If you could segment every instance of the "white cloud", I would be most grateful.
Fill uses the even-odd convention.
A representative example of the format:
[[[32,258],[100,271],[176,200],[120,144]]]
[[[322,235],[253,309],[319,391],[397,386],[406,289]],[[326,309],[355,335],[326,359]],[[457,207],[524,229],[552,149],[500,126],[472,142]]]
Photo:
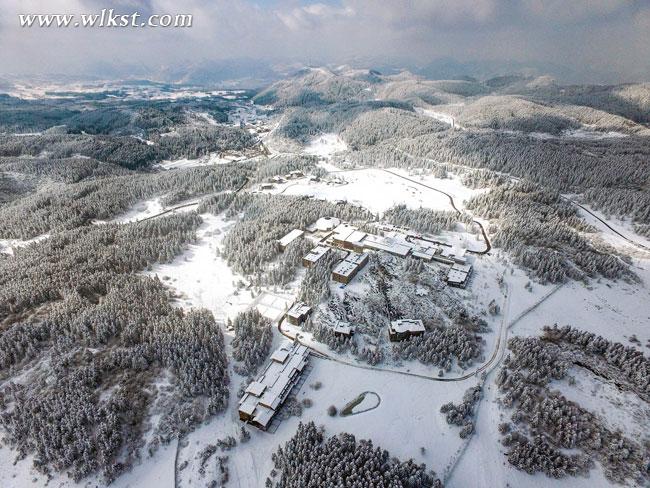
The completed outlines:
[[[120,0],[111,3],[121,9],[134,9],[157,13],[193,13],[195,22],[191,29],[22,29],[18,28],[17,13],[88,13],[102,8],[102,0],[3,0],[0,17],[0,74],[14,70],[35,72],[72,70],[101,61],[151,65],[171,65],[201,60],[244,57],[341,62],[362,58],[405,59],[423,64],[438,57],[449,56],[464,60],[507,59],[526,62],[537,61],[566,63],[586,73],[592,68],[613,71],[623,78],[648,76],[648,12],[638,7],[639,3],[620,0],[322,0],[309,4],[302,0],[278,0],[269,6],[253,0]]]

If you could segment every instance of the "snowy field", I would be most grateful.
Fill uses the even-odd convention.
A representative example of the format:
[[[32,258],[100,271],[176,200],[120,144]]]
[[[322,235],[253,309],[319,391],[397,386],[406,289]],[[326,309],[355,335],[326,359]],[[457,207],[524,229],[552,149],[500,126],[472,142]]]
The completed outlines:
[[[50,234],[44,234],[34,238],[26,240],[14,239],[0,239],[0,254],[4,254],[13,255],[15,249],[27,246],[33,243],[39,242],[50,237]]]
[[[337,134],[329,133],[328,134],[324,134],[313,139],[306,147],[304,151],[307,154],[319,156],[327,158],[337,153],[346,151],[348,149],[346,144]]]
[[[290,195],[304,195],[330,201],[344,201],[367,208],[375,213],[382,213],[397,204],[405,204],[410,208],[427,208],[439,210],[452,210],[448,196],[417,184],[421,183],[439,189],[452,195],[456,204],[462,208],[462,202],[474,195],[486,191],[469,189],[463,185],[457,177],[441,179],[430,176],[410,176],[405,170],[389,169],[393,174],[380,169],[363,169],[359,170],[333,170],[324,181],[315,182],[305,179],[295,180],[279,185],[267,193]],[[409,181],[395,175],[400,175],[415,181]]]
[[[187,158],[176,160],[163,161],[154,167],[165,169],[167,170],[188,168],[204,166],[217,165],[231,163],[242,158],[238,156],[233,156],[221,157],[216,153],[212,153],[207,156],[194,159],[187,159]]]

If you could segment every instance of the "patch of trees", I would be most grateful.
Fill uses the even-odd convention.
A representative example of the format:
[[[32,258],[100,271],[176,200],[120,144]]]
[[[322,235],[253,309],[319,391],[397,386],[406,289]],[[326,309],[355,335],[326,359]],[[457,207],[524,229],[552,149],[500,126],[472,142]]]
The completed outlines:
[[[108,483],[138,459],[148,416],[160,414],[149,449],[187,432],[210,416],[224,409],[228,399],[227,359],[221,330],[207,310],[193,310],[187,313],[169,303],[169,292],[158,279],[138,276],[132,274],[156,262],[171,260],[193,236],[201,218],[193,214],[179,214],[150,221],[124,225],[91,226],[55,234],[49,239],[16,251],[15,257],[0,260],[0,320],[3,324],[0,340],[0,376],[10,380],[0,392],[0,424],[5,432],[8,445],[17,451],[19,459],[33,453],[35,468],[44,473],[55,471],[68,472],[75,481],[94,473],[101,473]],[[159,388],[161,380],[169,384]]]
[[[17,98],[4,94],[0,94],[0,133],[27,133],[31,132],[42,131],[50,127],[63,124],[68,119],[79,113],[79,110],[50,100],[25,100]]]
[[[48,158],[59,159],[82,156],[117,165],[130,169],[135,169],[147,167],[156,162],[166,159],[197,158],[212,152],[218,152],[228,150],[240,150],[254,145],[257,141],[250,133],[242,129],[222,126],[199,125],[175,126],[169,133],[153,129],[149,135],[154,143],[149,143],[129,135],[102,135],[54,133],[46,133],[27,136],[0,135],[0,156],[12,157],[25,156],[39,157],[46,153]]]
[[[301,283],[298,299],[314,307],[318,306],[322,302],[328,299],[331,295],[330,284],[332,270],[339,260],[341,259],[336,251],[332,250],[322,257],[313,265],[307,269],[304,277]]]
[[[399,109],[403,111],[412,111],[411,104],[390,100],[376,101],[341,103],[336,103],[315,108],[296,107],[287,111],[283,118],[279,127],[279,132],[282,136],[305,143],[312,137],[325,132],[340,132],[357,118],[364,113],[386,108]],[[424,123],[424,127],[429,127]],[[349,137],[354,137],[351,133]],[[396,121],[393,125],[397,125]]]
[[[461,223],[467,226],[472,226],[472,218],[470,215],[453,211],[445,211],[422,208],[416,209],[410,209],[404,203],[390,208],[383,215],[383,219],[391,224],[402,227],[413,229],[419,232],[429,234],[438,234],[444,230],[456,230],[457,224]]]
[[[618,215],[633,215],[643,223],[648,223],[645,203],[649,176],[650,147],[647,137],[635,136],[597,140],[538,139],[515,134],[489,131],[454,131],[449,133],[431,134],[401,141],[397,144],[398,148],[419,159],[410,159],[412,165],[418,165],[428,158],[440,161],[511,174],[543,185],[553,190],[566,193],[588,193],[590,203],[597,204],[602,203],[609,212]],[[388,150],[374,165],[385,165],[382,160],[394,157],[394,151]],[[357,158],[371,165],[372,155]],[[612,200],[610,196],[615,191],[618,200]]]
[[[243,211],[242,215],[224,239],[223,254],[229,265],[238,272],[249,275],[255,275],[265,269],[266,264],[274,260],[281,252],[277,241],[294,228],[303,229],[323,216],[331,216],[347,221],[367,220],[372,216],[367,210],[347,204],[338,205],[325,201],[292,196],[259,194],[246,196],[238,194],[230,205],[227,215],[233,216]]]
[[[451,402],[443,405],[439,411],[445,415],[447,423],[462,427],[458,435],[463,439],[472,435],[474,428],[475,405],[480,400],[482,393],[482,385],[477,385],[466,390],[463,396],[463,401],[457,405]]]
[[[65,183],[76,183],[85,179],[127,175],[129,171],[122,167],[111,163],[107,163],[85,157],[72,157],[64,159],[21,157],[19,158],[0,158],[0,173],[9,172]]]
[[[266,158],[258,160],[259,165],[254,177],[255,181],[263,181],[277,175],[283,176],[288,174],[292,171],[301,171],[306,174],[310,174],[316,176],[321,176],[325,173],[323,169],[317,166],[318,157],[314,156],[292,155],[289,156],[283,155],[272,159]]]
[[[525,178],[559,191],[580,191],[594,187],[642,187],[648,180],[648,162],[650,154],[646,137],[633,137],[593,140],[538,139],[515,134],[490,131],[449,131],[444,133],[427,135],[400,141],[397,147],[415,156],[506,173]]]
[[[242,363],[241,367],[238,372],[246,377],[254,374],[259,366],[265,361],[269,353],[272,341],[271,321],[265,317],[261,315],[257,308],[238,314],[232,324],[234,328],[235,336],[232,342],[233,352],[233,358]]]
[[[418,360],[426,364],[434,364],[450,370],[455,360],[462,366],[468,365],[481,355],[482,343],[479,334],[487,330],[487,324],[483,319],[469,311],[456,293],[444,284],[442,277],[418,260],[413,258],[401,259],[385,253],[371,253],[369,262],[356,280],[361,280],[364,286],[362,294],[346,288],[341,295],[337,294],[330,297],[325,308],[316,312],[314,316],[313,331],[335,350],[349,349],[353,354],[374,364],[381,361],[389,352],[389,344],[392,345],[392,354],[395,359]],[[403,318],[422,320],[427,330],[423,335],[397,343],[388,342],[388,328],[391,321]],[[341,341],[332,337],[326,326],[339,320],[349,322],[355,326],[355,335],[351,340]]]
[[[598,249],[582,234],[593,230],[579,217],[576,209],[554,192],[529,182],[508,182],[494,188],[490,192],[472,197],[466,204],[467,208],[496,224],[496,229],[492,232],[491,241],[494,246],[502,248],[510,253],[517,264],[529,270],[531,274],[541,281],[555,283],[564,281],[569,278],[578,280],[600,276],[610,279],[622,278],[631,280],[635,277],[626,264],[609,249]]]
[[[650,123],[650,88],[647,83],[623,85],[559,85],[554,83],[543,86],[527,87],[516,87],[510,90],[521,94],[532,100],[544,103],[553,103],[565,105],[571,104],[589,107],[625,117],[639,123]]]
[[[650,359],[641,352],[637,348],[608,340],[591,332],[580,330],[570,326],[559,327],[555,325],[551,327],[544,327],[543,340],[571,350],[574,355],[579,355],[582,362],[588,364],[590,369],[604,377],[615,381],[617,385],[636,392],[645,402],[650,402]]]
[[[394,357],[405,360],[418,360],[422,363],[441,367],[448,373],[451,369],[454,359],[458,361],[459,366],[463,368],[471,366],[480,355],[482,350],[482,343],[480,337],[464,328],[456,326],[447,326],[445,327],[437,327],[427,331],[422,335],[409,338],[393,345],[393,353]]]
[[[302,259],[313,247],[314,243],[304,239],[297,239],[289,244],[284,250],[277,261],[271,264],[260,277],[258,273],[256,283],[273,286],[278,285],[283,286],[288,284],[294,279],[296,268],[301,265]]]
[[[368,98],[369,93],[365,89],[371,85],[366,81],[356,79],[346,76],[341,76],[324,69],[313,69],[307,68],[297,73],[289,79],[280,80],[256,95],[253,99],[255,103],[264,105],[273,104],[281,107],[294,106],[313,106],[322,104],[345,103],[350,103]]]
[[[135,169],[148,166],[154,162],[164,159],[165,155],[158,146],[150,145],[145,142],[130,136],[114,136],[58,133],[45,133],[28,136],[0,136],[0,156],[14,157],[23,156],[31,156],[36,157],[46,154],[48,158],[62,159],[80,155],[101,161],[118,165],[130,169]]]
[[[353,120],[341,131],[341,136],[350,147],[355,150],[367,146],[371,146],[383,141],[396,138],[413,137],[435,132],[446,130],[447,125],[430,118],[418,116],[415,112],[391,108],[363,112]]]
[[[402,462],[391,456],[388,451],[375,447],[370,439],[357,441],[353,435],[344,433],[329,438],[325,437],[322,429],[311,422],[306,424],[300,423],[295,434],[285,445],[280,447],[272,456],[274,467],[271,477],[267,478],[266,486],[277,488],[313,488],[327,486],[353,487],[366,485],[381,488],[395,487],[408,488],[442,487],[442,483],[435,477],[435,473],[426,470],[426,466],[422,464],[418,465],[411,460]]]
[[[255,136],[243,129],[231,127],[207,125],[201,126],[197,125],[175,126],[171,132],[151,132],[150,139],[157,144],[157,148],[161,151],[164,159],[179,159],[183,158],[194,159],[204,156],[212,152],[220,152],[228,150],[241,150],[252,146],[257,142]]]
[[[215,166],[190,168],[153,174],[131,174],[94,180],[83,181],[74,184],[54,187],[16,200],[0,208],[0,237],[27,239],[49,232],[75,228],[89,223],[96,219],[103,220],[110,219],[127,210],[139,201],[157,196],[164,195],[163,204],[169,205],[193,196],[238,189],[245,183],[253,167],[245,164],[231,164]]]
[[[646,188],[644,189],[610,189],[606,192],[601,189],[588,189],[584,194],[584,199],[589,205],[602,211],[608,215],[613,215],[619,217],[626,217],[632,219],[637,225],[634,227],[641,230],[640,234],[648,236],[647,230],[650,225],[650,190]],[[646,232],[642,232],[645,228]]]
[[[589,337],[570,328],[558,329],[547,328],[545,332],[546,339],[513,337],[508,344],[511,353],[505,359],[496,381],[502,394],[501,403],[515,412],[511,416],[516,426],[505,425],[499,428],[504,435],[502,442],[508,449],[508,460],[514,466],[531,474],[540,471],[551,477],[560,478],[571,475],[586,474],[592,466],[590,459],[596,459],[603,467],[605,476],[613,482],[624,483],[628,480],[648,480],[648,458],[645,449],[620,431],[610,429],[600,417],[568,399],[558,392],[550,390],[551,383],[565,378],[568,370],[577,359],[573,351],[564,349],[549,340],[562,341],[563,333],[570,337]],[[598,348],[599,341],[579,341],[575,342],[586,355]],[[577,454],[569,456],[562,452],[567,449],[578,450]],[[613,349],[620,351],[625,348],[620,344]]]

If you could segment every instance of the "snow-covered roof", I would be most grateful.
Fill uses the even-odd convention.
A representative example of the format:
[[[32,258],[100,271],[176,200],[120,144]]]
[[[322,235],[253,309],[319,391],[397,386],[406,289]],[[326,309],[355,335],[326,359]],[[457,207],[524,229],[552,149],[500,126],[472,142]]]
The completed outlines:
[[[412,256],[427,260],[431,260],[436,253],[439,252],[439,247],[435,245],[427,246],[417,245],[412,248]]]
[[[325,246],[319,245],[314,248],[306,255],[302,258],[313,263],[317,262],[323,256],[329,252],[329,248]]]
[[[290,309],[286,314],[292,317],[298,318],[302,317],[306,315],[311,311],[311,307],[306,304],[302,302],[296,302]]]
[[[299,229],[294,229],[287,234],[278,241],[282,247],[286,247],[289,244],[296,239],[300,237],[304,234],[304,231],[303,231]]]
[[[346,277],[352,275],[359,268],[359,264],[343,260],[345,261],[340,262],[334,269],[332,273],[342,276]]]
[[[371,249],[384,251],[399,256],[403,257],[407,256],[411,249],[411,246],[404,242],[392,237],[384,237],[376,235],[368,234],[363,241],[363,246]]]
[[[239,402],[239,410],[253,417],[253,421],[264,427],[268,426],[273,416],[279,407],[289,394],[291,390],[296,383],[308,360],[309,351],[307,347],[297,342],[292,344],[287,342],[274,352],[274,356],[278,355],[287,356],[283,362],[271,360],[267,365],[260,377],[247,388],[246,392]]]
[[[340,241],[345,241],[351,234],[357,230],[357,228],[347,223],[342,223],[333,229],[333,239]]]
[[[472,266],[468,264],[461,264],[455,263],[450,269],[447,276],[447,283],[460,284],[464,283],[467,279],[472,270]]]
[[[246,392],[258,397],[262,395],[266,387],[264,384],[257,381],[253,381],[246,389]]]
[[[340,220],[337,218],[327,216],[329,217],[322,217],[316,221],[316,229],[323,231],[328,231],[333,229],[340,225]]]
[[[463,264],[466,262],[465,253],[465,249],[457,249],[452,247],[442,246],[440,255],[455,262]]]
[[[466,273],[470,273],[473,267],[469,264],[462,264],[456,263],[454,264],[453,264],[451,269],[457,271]]]
[[[335,332],[347,335],[350,335],[352,331],[352,328],[349,322],[342,321],[338,321],[332,328]]]
[[[280,348],[273,353],[271,357],[271,360],[281,363],[284,363],[288,356],[289,352],[285,349]]]
[[[409,333],[418,332],[424,332],[425,330],[422,320],[410,319],[399,319],[391,322],[391,326],[390,327],[394,332],[398,333],[411,332]]]
[[[354,230],[345,240],[344,238],[345,242],[355,243],[359,243],[365,238],[367,234],[364,232],[358,230]]]
[[[347,256],[347,257],[343,260],[357,265],[361,265],[365,263],[368,259],[368,253],[362,252],[364,253],[349,252]]]

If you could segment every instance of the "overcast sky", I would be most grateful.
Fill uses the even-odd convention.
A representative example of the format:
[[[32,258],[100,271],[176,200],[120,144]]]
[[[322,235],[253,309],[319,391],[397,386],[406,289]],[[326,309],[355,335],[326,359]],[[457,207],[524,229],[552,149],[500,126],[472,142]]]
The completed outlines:
[[[650,0],[324,0],[319,2],[292,0],[0,0],[0,74],[64,72],[75,73],[100,63],[145,65],[155,69],[180,63],[196,63],[206,60],[248,57],[280,61],[348,63],[352,60],[386,60],[425,64],[439,57],[451,57],[460,61],[505,60],[532,63],[542,62],[568,66],[580,73],[599,71],[613,73],[613,81],[650,80]],[[127,28],[123,29],[19,28],[18,13],[94,13],[111,6],[124,13],[159,14],[192,13],[195,25],[188,29]]]

